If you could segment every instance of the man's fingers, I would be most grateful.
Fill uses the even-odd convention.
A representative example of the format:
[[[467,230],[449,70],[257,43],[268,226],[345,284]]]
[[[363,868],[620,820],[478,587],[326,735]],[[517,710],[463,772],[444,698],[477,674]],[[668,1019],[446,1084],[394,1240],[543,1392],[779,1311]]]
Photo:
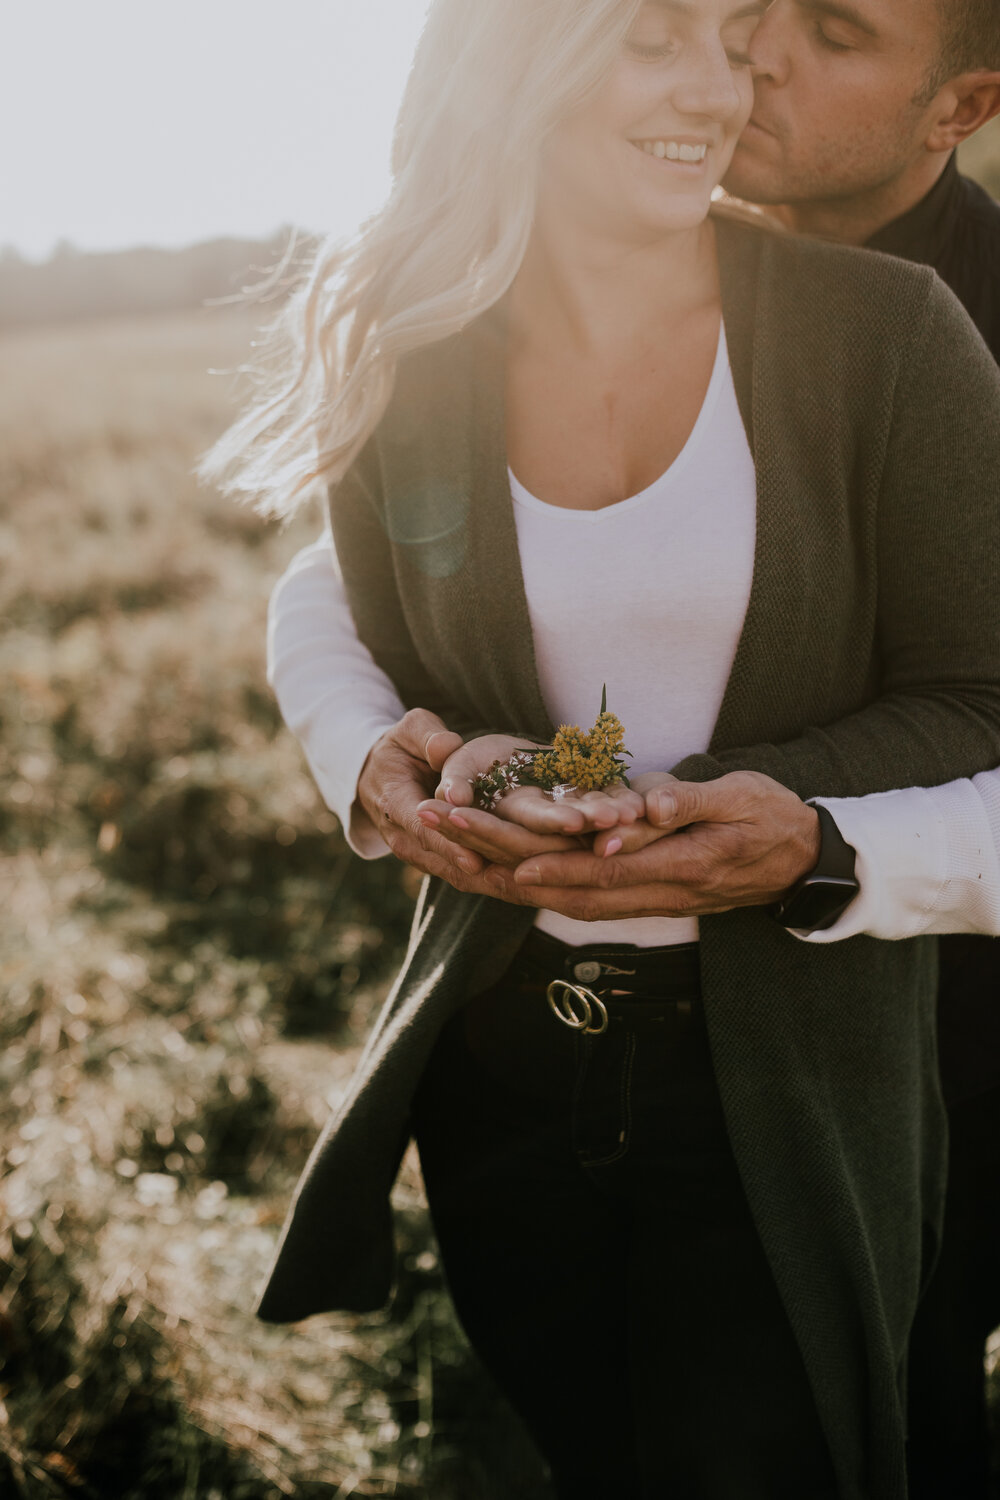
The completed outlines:
[[[420,852],[445,865],[459,868],[468,875],[480,874],[485,862],[475,851],[464,849],[454,841],[443,836],[440,826],[420,815],[421,801],[407,790],[405,794],[386,798],[383,809],[385,815],[379,829],[395,855],[408,863],[420,865]],[[426,873],[445,873],[437,868]],[[407,853],[400,852],[405,841]]]
[[[408,711],[395,728],[394,735],[397,743],[409,754],[437,771],[454,751],[461,747],[461,737],[449,730],[440,718],[428,710],[417,708]]]
[[[535,853],[563,850],[573,846],[565,835],[539,834],[476,809],[449,809],[442,803],[432,800],[420,805],[418,816],[428,830],[454,842],[456,846],[477,853],[494,862],[513,866]]]
[[[698,903],[688,892],[656,883],[632,885],[613,890],[599,890],[589,887],[523,886],[514,881],[509,870],[488,866],[483,879],[494,894],[510,902],[550,910],[574,919],[588,922],[644,916],[684,916],[697,914]],[[701,910],[717,910],[726,908],[706,905]]]
[[[493,895],[497,894],[483,879],[484,861],[474,854],[461,852],[470,863],[459,865],[456,860],[454,847],[440,840],[444,854],[436,853],[436,847],[427,847],[422,841],[398,828],[394,828],[387,833],[386,841],[395,857],[426,874],[442,878],[457,889]]]
[[[520,887],[537,887],[541,886],[557,889],[572,887],[591,887],[597,889],[600,879],[607,878],[613,862],[603,860],[586,850],[579,850],[551,855],[533,854],[517,866],[513,873],[515,883]]]
[[[418,820],[415,831],[405,835],[429,856],[445,865],[462,870],[465,874],[474,875],[482,871],[486,862],[479,853],[450,839]],[[414,859],[407,859],[410,864]]]
[[[653,788],[646,794],[646,816],[653,825],[667,831],[692,823],[708,821],[737,821],[745,814],[746,800],[746,787],[741,773],[733,773],[715,781],[703,783],[691,783],[676,781]]]
[[[700,882],[704,872],[704,859],[696,842],[683,834],[667,837],[660,835],[644,848],[630,854],[601,857],[585,850],[553,854],[542,853],[525,859],[515,872],[516,883],[527,887],[542,886],[555,888],[588,887],[602,891],[652,884],[681,886]]]
[[[438,729],[430,732],[425,740],[424,756],[432,770],[439,773],[447,761],[462,745],[461,735],[446,729]]]
[[[644,817],[630,824],[622,824],[599,833],[594,839],[593,850],[597,856],[603,859],[619,854],[625,855],[635,853],[653,843],[670,836],[667,830],[654,826]]]

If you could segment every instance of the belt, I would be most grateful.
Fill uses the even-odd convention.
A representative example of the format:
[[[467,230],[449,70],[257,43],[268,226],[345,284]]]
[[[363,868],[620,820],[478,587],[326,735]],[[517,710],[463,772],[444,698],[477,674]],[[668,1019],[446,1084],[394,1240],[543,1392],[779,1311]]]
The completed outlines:
[[[669,1013],[685,1019],[700,1001],[699,943],[695,942],[654,948],[640,948],[623,944],[568,945],[534,928],[519,952],[515,967],[522,988],[544,990],[551,1011],[563,1024],[583,1035],[601,1035],[612,1023],[663,1019]]]

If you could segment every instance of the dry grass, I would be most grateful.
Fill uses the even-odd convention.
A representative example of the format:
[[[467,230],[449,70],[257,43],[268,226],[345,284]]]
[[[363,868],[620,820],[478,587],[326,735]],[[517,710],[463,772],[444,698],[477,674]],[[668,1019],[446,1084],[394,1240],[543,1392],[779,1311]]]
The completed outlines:
[[[0,1142],[0,1493],[17,1497],[208,1497],[433,1495],[443,1500],[545,1494],[533,1457],[456,1333],[411,1165],[401,1182],[402,1277],[392,1310],[375,1318],[323,1318],[289,1331],[258,1325],[249,1312],[299,1167],[339,1091],[398,952],[412,900],[395,868],[353,862],[284,731],[263,678],[263,625],[268,589],[286,559],[316,528],[315,516],[281,534],[196,487],[191,465],[230,412],[230,381],[206,371],[239,364],[250,333],[248,316],[234,309],[25,332],[0,341],[0,829]]]

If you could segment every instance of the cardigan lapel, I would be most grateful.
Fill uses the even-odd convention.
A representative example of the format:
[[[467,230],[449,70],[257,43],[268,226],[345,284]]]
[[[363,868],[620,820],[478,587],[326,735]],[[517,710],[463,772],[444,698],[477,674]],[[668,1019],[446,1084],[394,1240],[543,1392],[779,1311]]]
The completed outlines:
[[[755,429],[753,403],[753,383],[762,236],[742,233],[734,211],[722,208],[713,212],[712,219],[715,226],[723,318],[730,364],[739,407],[751,451],[755,456]]]
[[[798,707],[806,696],[799,667],[806,621],[788,615],[789,575],[808,571],[808,527],[802,518],[808,492],[807,474],[789,476],[777,458],[782,446],[774,441],[775,428],[785,414],[775,414],[777,394],[772,379],[774,361],[784,334],[769,325],[778,314],[765,304],[761,293],[772,252],[772,233],[721,213],[716,220],[723,313],[735,389],[755,464],[757,505],[756,538],[752,582],[746,615],[710,744],[710,751],[789,736],[799,731]]]
[[[468,581],[479,590],[488,579],[489,594],[480,595],[477,614],[488,637],[483,643],[485,653],[501,680],[500,693],[518,730],[548,744],[556,732],[543,699],[520,557],[508,473],[505,425],[505,391],[506,301],[479,319],[472,338],[473,358],[469,384],[471,430],[476,434],[471,461],[469,492],[471,499]]]

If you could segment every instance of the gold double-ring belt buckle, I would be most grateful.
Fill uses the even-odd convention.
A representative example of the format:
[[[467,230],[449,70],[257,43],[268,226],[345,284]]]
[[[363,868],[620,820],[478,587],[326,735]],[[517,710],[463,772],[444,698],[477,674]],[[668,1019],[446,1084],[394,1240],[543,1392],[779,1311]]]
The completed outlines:
[[[563,1024],[583,1035],[599,1035],[606,1031],[608,1026],[608,1013],[601,999],[589,989],[562,979],[555,979],[547,986],[547,998],[549,1006],[553,1013]]]

